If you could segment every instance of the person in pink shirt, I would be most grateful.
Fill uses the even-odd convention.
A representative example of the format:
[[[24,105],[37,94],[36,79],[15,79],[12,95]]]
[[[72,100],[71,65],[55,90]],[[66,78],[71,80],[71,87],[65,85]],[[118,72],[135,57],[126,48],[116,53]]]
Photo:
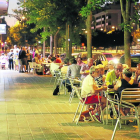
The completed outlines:
[[[86,63],[82,62],[82,58],[80,57],[78,57],[77,60],[77,65],[81,66],[85,64]]]
[[[62,63],[61,59],[60,59],[59,55],[54,56],[56,57],[56,63]]]

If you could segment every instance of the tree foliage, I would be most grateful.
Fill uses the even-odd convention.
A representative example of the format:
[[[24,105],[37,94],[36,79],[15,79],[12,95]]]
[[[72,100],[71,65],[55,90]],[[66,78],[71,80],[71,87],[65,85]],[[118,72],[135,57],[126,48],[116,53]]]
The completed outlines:
[[[79,5],[83,2],[76,0],[72,1],[66,0],[37,0],[31,1],[33,0],[27,0],[24,4],[23,2],[23,6],[26,7],[27,11],[28,14],[26,15],[28,19],[28,23],[30,24],[33,23],[37,26],[31,31],[33,32],[44,27],[47,29],[45,33],[43,31],[42,36],[44,38],[51,35],[52,34],[56,33],[57,29],[58,31],[58,27],[61,29],[65,29],[65,26],[66,22],[71,22],[73,25],[77,23],[78,19]],[[85,0],[81,0],[83,1]]]

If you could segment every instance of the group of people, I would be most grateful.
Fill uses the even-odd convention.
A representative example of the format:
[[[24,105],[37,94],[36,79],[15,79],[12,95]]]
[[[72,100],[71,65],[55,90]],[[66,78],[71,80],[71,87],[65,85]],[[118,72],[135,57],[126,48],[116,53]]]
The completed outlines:
[[[77,57],[76,60],[73,56],[70,60],[69,58],[61,59],[59,55],[55,55],[55,57],[51,56],[53,55],[48,55],[48,57],[44,58],[39,54],[37,49],[34,50],[33,53],[30,53],[30,50],[25,50],[27,49],[23,46],[20,50],[16,49],[14,53],[12,49],[8,55],[9,65],[9,69],[14,69],[14,64],[16,70],[19,70],[19,72],[26,72],[28,69],[28,63],[32,61],[38,63],[49,63],[51,67],[43,67],[40,72],[44,72],[44,74],[50,74],[54,75],[54,71],[60,70],[62,74],[66,75],[67,79],[67,80],[62,81],[64,85],[65,83],[69,93],[73,92],[72,91],[69,78],[80,79],[82,82],[81,92],[81,96],[83,100],[87,99],[85,103],[94,104],[92,103],[97,103],[98,105],[99,101],[103,110],[106,106],[106,104],[107,100],[105,96],[105,91],[109,88],[111,88],[115,90],[118,95],[119,99],[121,97],[121,93],[123,89],[128,88],[133,88],[140,87],[140,64],[137,65],[137,69],[134,71],[126,65],[124,65],[120,63],[116,64],[111,61],[108,64],[108,69],[106,73],[103,64],[100,64],[95,66],[94,63],[94,58],[88,58],[87,60],[87,64],[83,63],[81,57]],[[100,107],[98,106],[93,108],[95,109],[90,109],[91,107],[92,106],[87,106],[87,110],[92,110],[91,114],[92,114],[95,119],[100,122]],[[128,113],[129,113],[129,109],[120,109],[120,113],[124,116]],[[100,94],[99,96],[97,95]]]
[[[33,51],[30,52],[30,48],[21,47],[19,50],[15,44],[14,49],[10,49],[10,52],[7,54],[2,54],[0,60],[1,58],[0,62],[1,60],[1,64],[3,64],[3,67],[1,68],[9,68],[11,70],[16,70],[20,72],[27,72],[28,70],[28,66],[29,62],[32,62],[32,58],[34,58],[35,54],[39,54],[39,53],[36,47],[35,47]]]
[[[81,94],[83,98],[86,98],[86,103],[101,103],[102,111],[106,106],[106,104],[107,100],[106,98],[102,93],[99,97],[97,94],[107,90],[107,88],[112,88],[118,96],[119,100],[120,99],[122,90],[126,88],[135,88],[140,87],[140,82],[139,84],[140,76],[139,78],[140,72],[139,74],[140,68],[140,64],[137,65],[137,69],[134,71],[126,65],[125,64],[125,68],[121,63],[115,64],[112,62],[110,62],[108,66],[109,66],[109,68],[106,74],[101,73],[103,69],[104,68],[100,69],[100,65],[90,67],[89,75],[84,78],[82,86],[82,90]],[[91,113],[96,120],[100,122],[100,111],[101,113],[99,106],[97,106],[97,108],[91,112]],[[122,109],[121,107],[120,112],[122,116],[126,116],[129,112],[130,111],[128,108]],[[131,74],[134,73],[134,75]],[[112,99],[114,97],[113,95]],[[85,97],[88,96],[87,98]],[[117,111],[117,106],[116,109]]]
[[[8,54],[7,53],[9,64],[9,69],[14,70],[14,69],[20,72],[27,72],[28,70],[28,63],[33,61],[32,60],[33,55],[34,54],[30,53],[30,50],[25,48],[26,47],[21,47],[21,49],[20,49],[16,47],[13,49],[12,48]]]
[[[73,58],[69,60],[68,58],[64,59],[64,60],[65,65],[62,67],[57,69],[61,69],[61,73],[65,73],[68,78],[77,78],[81,80],[82,80],[81,95],[84,101],[85,98],[86,100],[85,104],[86,103],[92,104],[95,103],[99,104],[98,103],[100,102],[102,109],[103,110],[106,106],[107,99],[106,99],[104,90],[105,91],[109,88],[111,88],[115,90],[118,95],[119,99],[121,97],[121,93],[123,89],[128,88],[133,88],[140,87],[140,64],[138,64],[137,68],[138,69],[134,71],[126,65],[124,65],[120,63],[116,64],[111,61],[109,62],[107,71],[105,74],[104,66],[101,64],[95,66],[94,63],[94,59],[89,57],[86,64],[83,63],[80,57],[76,58],[78,59]],[[91,113],[98,122],[100,122],[100,107],[98,106],[96,108],[92,109]],[[69,92],[71,93],[72,89],[71,88],[69,79],[68,79],[62,83],[65,84],[66,81],[66,86]],[[120,109],[120,113],[124,116],[128,114],[129,113],[129,109]],[[87,110],[91,110],[91,106],[87,106]],[[97,95],[100,94],[99,96]]]

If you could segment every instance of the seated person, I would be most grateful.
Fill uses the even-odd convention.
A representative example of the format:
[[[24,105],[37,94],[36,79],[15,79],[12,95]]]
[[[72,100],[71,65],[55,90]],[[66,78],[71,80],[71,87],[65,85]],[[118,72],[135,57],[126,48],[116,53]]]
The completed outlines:
[[[45,61],[44,57],[43,56],[40,60],[41,63],[44,63]]]
[[[82,85],[81,96],[84,100],[86,97],[86,102],[84,103],[90,103],[88,104],[92,103],[90,104],[95,103],[99,103],[99,98],[100,100],[100,104],[101,102],[102,111],[106,106],[106,98],[101,96],[100,95],[98,99],[98,93],[103,90],[106,90],[107,88],[107,86],[103,86],[99,88],[95,81],[95,79],[98,75],[99,71],[98,72],[98,67],[94,66],[93,65],[90,69],[90,71],[89,75],[87,75],[84,79]],[[96,110],[92,112],[93,117],[100,122],[100,110],[99,105]],[[90,106],[87,106],[87,111],[89,107]],[[97,113],[96,111],[97,109]],[[95,114],[96,113],[98,114]]]
[[[74,78],[80,78],[80,71],[81,67],[78,65],[77,64],[77,60],[76,62],[75,58],[71,58],[70,61],[71,65],[68,66],[67,75],[67,77]],[[69,79],[67,79],[66,82],[67,83],[66,87],[68,90],[68,92],[72,92],[72,89],[71,88]],[[65,81],[63,81],[63,84],[65,84]]]
[[[137,88],[139,86],[140,86],[140,85],[136,84],[137,83],[133,83],[131,82],[132,72],[131,68],[127,67],[129,68],[125,68],[123,71],[123,78],[117,81],[116,86],[115,84],[114,89],[118,92],[118,96],[120,100],[122,90],[126,88]],[[120,112],[123,116],[127,115],[127,114],[129,111],[129,109],[125,108],[124,112],[121,108],[120,111]]]
[[[137,67],[135,71],[135,80],[138,82],[140,82],[140,62],[139,64],[138,62]]]
[[[35,58],[34,56],[33,61],[34,62],[38,63],[39,61],[38,56],[39,58],[38,54],[39,53],[35,54]]]
[[[82,80],[89,74],[89,70],[92,65],[93,67],[93,58],[88,58],[87,63],[87,64],[82,65],[81,68],[80,72],[81,76],[81,80]]]
[[[104,66],[101,64],[100,64],[96,66],[98,68],[99,72],[97,76],[96,78],[95,76],[95,82],[97,83],[98,87],[100,87],[104,85],[105,83],[105,78],[106,78],[104,74]],[[103,92],[102,90],[100,93],[100,94],[102,97],[104,93]]]
[[[109,69],[110,69],[108,73],[107,71],[105,82],[106,80],[106,84],[109,88],[113,88],[115,84],[118,79],[122,79],[122,70],[123,68],[121,63],[119,63],[115,65],[109,64]]]
[[[59,56],[59,55],[54,56],[56,57],[56,63],[62,63],[62,61]]]
[[[47,63],[51,63],[52,61],[51,62],[52,56],[50,55],[49,54],[46,60]]]
[[[97,59],[93,62],[95,62],[96,66],[103,63],[102,62],[100,59]]]
[[[67,74],[69,63],[69,58],[65,58],[64,60],[64,64],[62,68],[61,69],[61,73],[66,74]]]
[[[82,62],[82,58],[80,57],[78,57],[77,60],[77,65],[81,66],[85,64],[86,63]]]
[[[50,65],[50,71],[52,75],[54,75],[54,71],[58,71],[59,73],[61,66],[58,64],[56,64],[56,58],[54,57],[53,56],[51,60],[52,62]]]
[[[106,76],[105,78],[104,72],[104,68],[102,64],[98,64],[100,65],[96,66],[98,69],[99,70],[98,77],[95,78],[95,80],[98,86],[100,87],[104,84],[105,80]]]

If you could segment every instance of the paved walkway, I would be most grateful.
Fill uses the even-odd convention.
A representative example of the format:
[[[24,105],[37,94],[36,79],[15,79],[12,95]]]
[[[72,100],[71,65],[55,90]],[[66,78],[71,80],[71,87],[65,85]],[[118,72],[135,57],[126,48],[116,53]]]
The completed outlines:
[[[40,76],[34,76],[31,74],[23,73],[19,73],[16,71],[5,70],[1,70],[0,73],[0,140],[68,140],[66,139],[73,140],[110,140],[113,130],[114,126],[110,125],[106,125],[100,124],[96,122],[81,122],[77,126],[72,120],[78,104],[78,99],[74,98],[71,104],[68,103],[69,95],[64,95],[62,91],[60,96],[52,96],[52,89],[53,85],[48,85],[50,77]],[[136,140],[140,139],[138,136],[138,131],[137,126],[132,126],[135,124],[130,124],[127,126],[123,126],[122,130],[117,130],[115,137],[115,140]]]

